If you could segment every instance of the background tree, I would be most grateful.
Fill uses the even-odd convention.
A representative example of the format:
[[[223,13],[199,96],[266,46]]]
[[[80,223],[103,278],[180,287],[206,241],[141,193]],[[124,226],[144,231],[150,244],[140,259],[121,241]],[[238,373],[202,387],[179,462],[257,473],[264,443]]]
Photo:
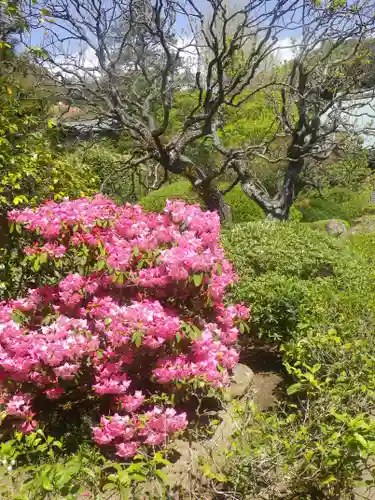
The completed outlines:
[[[112,175],[118,175],[127,170],[148,167],[154,172],[152,185],[155,189],[172,174],[184,175],[201,194],[208,208],[217,210],[223,219],[231,215],[218,184],[224,176],[240,184],[249,198],[255,200],[270,216],[283,219],[288,217],[289,209],[296,195],[297,181],[308,157],[325,158],[334,148],[333,136],[339,128],[338,110],[345,95],[349,94],[356,81],[356,74],[343,72],[343,65],[357,56],[359,47],[372,28],[371,5],[366,1],[361,5],[337,7],[321,7],[296,0],[259,0],[248,2],[242,7],[229,9],[223,0],[206,0],[202,2],[191,0],[117,0],[109,5],[96,0],[46,0],[31,9],[35,26],[39,26],[41,17],[46,35],[42,41],[45,66],[49,69],[49,78],[65,88],[95,121],[95,126],[129,137],[130,156]],[[275,121],[269,132],[257,141],[251,136],[235,147],[221,137],[227,114],[234,108],[240,114],[245,104],[266,90],[274,110]],[[286,174],[270,194],[259,182],[254,165],[281,164]],[[272,71],[280,40],[295,33],[298,38],[293,61]],[[190,93],[176,129],[172,121],[181,92]],[[209,158],[208,152],[215,150],[214,159],[203,162],[193,154],[203,146],[206,152],[201,158]],[[349,54],[340,54],[338,49],[350,39],[357,41]],[[286,145],[285,151],[279,152],[281,139]]]
[[[275,116],[278,123],[270,139],[266,138],[261,145],[263,149],[251,147],[241,148],[234,152],[230,149],[223,147],[220,137],[217,138],[218,146],[223,154],[230,158],[237,157],[236,161],[232,161],[231,167],[236,173],[236,181],[241,183],[243,190],[248,197],[257,201],[270,217],[278,219],[288,219],[290,207],[307,179],[302,173],[315,168],[319,172],[319,167],[334,153],[352,148],[355,136],[362,131],[346,121],[344,116],[364,104],[361,98],[357,101],[352,99],[363,94],[366,77],[366,66],[363,62],[363,56],[368,53],[364,38],[374,31],[369,15],[369,23],[363,22],[363,16],[367,11],[368,6],[363,5],[359,17],[355,19],[357,10],[353,11],[354,21],[349,8],[329,9],[322,12],[314,6],[305,5],[303,10],[301,20],[296,22],[302,26],[302,36],[298,43],[292,44],[295,54],[292,61],[275,69],[272,86],[267,89],[269,105],[273,106]],[[260,182],[253,165],[256,158],[262,159],[266,165],[275,165],[280,173],[278,181],[269,190]],[[350,101],[349,112],[346,102]]]
[[[128,135],[132,141],[131,157],[121,169],[136,168],[146,163],[160,165],[164,171],[163,180],[170,174],[182,174],[188,177],[201,191],[208,207],[219,211],[222,216],[228,213],[221,193],[212,181],[217,177],[216,170],[224,172],[228,163],[226,158],[214,172],[202,165],[194,163],[187,153],[190,146],[204,139],[210,142],[224,108],[231,107],[257,75],[261,64],[275,49],[278,34],[286,25],[285,12],[297,8],[298,1],[280,0],[275,4],[262,0],[249,3],[232,14],[222,1],[207,0],[203,2],[159,0],[147,3],[127,0],[118,0],[108,6],[94,0],[84,1],[49,0],[34,8],[34,19],[44,18],[44,28],[48,33],[43,40],[46,66],[52,69],[50,77],[78,96],[83,106],[103,124]],[[186,65],[191,75],[194,66],[194,98],[177,132],[169,137],[170,121],[177,95],[181,90]],[[244,64],[240,71],[231,72],[234,57],[240,53],[250,38],[253,47],[245,56]],[[238,17],[234,34],[228,29]],[[215,29],[218,25],[222,26],[220,37]],[[250,94],[242,98],[243,102],[251,98]]]

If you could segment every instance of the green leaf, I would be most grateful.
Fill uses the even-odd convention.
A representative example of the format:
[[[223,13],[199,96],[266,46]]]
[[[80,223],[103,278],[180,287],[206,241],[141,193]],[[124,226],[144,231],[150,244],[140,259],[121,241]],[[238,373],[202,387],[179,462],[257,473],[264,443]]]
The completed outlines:
[[[366,440],[363,436],[358,433],[354,433],[354,436],[357,442],[361,444],[364,449],[368,448],[368,444]]]
[[[101,270],[105,267],[106,263],[104,260],[99,260],[96,267],[98,269],[96,270]]]
[[[96,479],[96,475],[94,471],[93,471],[89,468],[88,467],[84,467],[82,470],[82,472],[83,472],[89,476],[93,479],[95,480]]]
[[[121,484],[126,486],[130,485],[130,478],[128,472],[125,470],[123,470],[118,473],[118,479],[120,483]]]
[[[133,333],[132,337],[132,341],[136,346],[138,348],[141,346],[144,333],[142,332],[137,331]]]
[[[51,482],[49,478],[45,475],[44,476],[42,479],[42,485],[43,489],[47,490],[48,491],[52,491],[53,489],[52,483]]]
[[[166,460],[160,452],[156,452],[154,456],[154,461],[158,464],[169,465],[170,463],[167,459]]]
[[[203,273],[199,273],[201,274],[194,274],[193,277],[193,281],[196,287],[198,287],[202,284],[203,278]]]
[[[156,476],[164,483],[166,483],[168,481],[168,477],[167,474],[160,470],[156,470],[155,473]]]
[[[297,383],[293,384],[287,388],[287,393],[288,395],[292,395],[300,391],[302,388],[303,387],[301,383]]]
[[[116,485],[112,483],[106,483],[103,487],[103,491],[105,491],[112,490],[116,488]]]
[[[141,475],[137,473],[135,473],[131,475],[131,479],[134,480],[138,481],[139,482],[144,482],[146,481],[146,477]]]
[[[40,263],[39,256],[36,256],[36,257],[33,264],[33,268],[37,273],[40,269]]]
[[[40,264],[43,264],[48,262],[48,254],[45,252],[44,252],[40,254],[39,257]]]

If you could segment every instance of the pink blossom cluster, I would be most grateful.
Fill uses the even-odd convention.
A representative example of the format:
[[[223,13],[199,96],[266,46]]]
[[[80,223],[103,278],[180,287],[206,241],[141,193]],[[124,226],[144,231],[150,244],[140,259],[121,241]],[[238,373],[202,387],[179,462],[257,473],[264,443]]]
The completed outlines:
[[[203,211],[197,206],[189,206],[181,202],[168,202],[164,214],[144,213],[140,207],[127,204],[120,207],[100,195],[92,200],[82,199],[59,203],[49,202],[34,210],[12,211],[10,220],[21,225],[31,233],[36,233],[36,242],[25,251],[31,260],[43,252],[52,263],[58,262],[72,270],[60,282],[32,290],[24,298],[0,303],[0,379],[5,393],[4,402],[7,419],[24,432],[31,432],[43,418],[43,400],[66,403],[75,392],[98,400],[98,408],[106,405],[106,413],[98,416],[99,425],[93,427],[93,438],[99,445],[112,449],[121,458],[133,457],[142,446],[164,444],[170,436],[185,429],[187,423],[186,414],[175,409],[154,407],[151,403],[152,394],[169,394],[198,383],[199,387],[212,386],[220,389],[229,383],[231,371],[239,359],[235,345],[239,334],[238,323],[249,318],[249,309],[240,305],[224,306],[225,290],[236,279],[232,267],[225,258],[219,237],[219,220],[217,214]],[[85,255],[85,272],[75,263]]]
[[[135,455],[138,451],[142,443],[147,445],[158,446],[166,443],[169,436],[184,430],[188,424],[186,416],[186,413],[177,414],[176,410],[171,408],[164,410],[158,407],[154,407],[153,409],[143,414],[141,418],[135,415],[132,416],[115,414],[108,417],[101,416],[100,425],[93,428],[93,439],[100,445],[115,445],[117,455],[123,458],[129,458]]]

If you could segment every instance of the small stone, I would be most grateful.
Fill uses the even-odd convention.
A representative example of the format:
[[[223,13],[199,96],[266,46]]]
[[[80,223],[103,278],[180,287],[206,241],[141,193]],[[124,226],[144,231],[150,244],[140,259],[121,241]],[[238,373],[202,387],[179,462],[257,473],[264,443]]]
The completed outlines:
[[[338,220],[332,220],[328,221],[325,226],[327,233],[335,235],[339,235],[343,234],[347,232],[347,229],[344,223]]]
[[[232,383],[228,390],[226,394],[226,400],[230,400],[235,398],[239,398],[244,395],[250,386],[253,380],[254,374],[252,370],[247,366],[239,363],[234,367],[233,372]]]

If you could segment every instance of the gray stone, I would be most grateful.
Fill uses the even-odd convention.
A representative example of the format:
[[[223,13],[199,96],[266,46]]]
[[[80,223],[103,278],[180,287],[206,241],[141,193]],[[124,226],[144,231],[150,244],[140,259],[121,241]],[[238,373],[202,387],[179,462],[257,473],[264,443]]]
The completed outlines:
[[[228,389],[225,396],[225,400],[229,401],[235,398],[239,398],[245,394],[251,385],[254,377],[254,373],[248,366],[241,364],[237,364],[233,370],[233,374],[231,386]]]
[[[340,221],[336,220],[332,220],[328,221],[325,226],[327,233],[335,235],[339,235],[343,234],[347,232],[347,229],[344,223]]]

